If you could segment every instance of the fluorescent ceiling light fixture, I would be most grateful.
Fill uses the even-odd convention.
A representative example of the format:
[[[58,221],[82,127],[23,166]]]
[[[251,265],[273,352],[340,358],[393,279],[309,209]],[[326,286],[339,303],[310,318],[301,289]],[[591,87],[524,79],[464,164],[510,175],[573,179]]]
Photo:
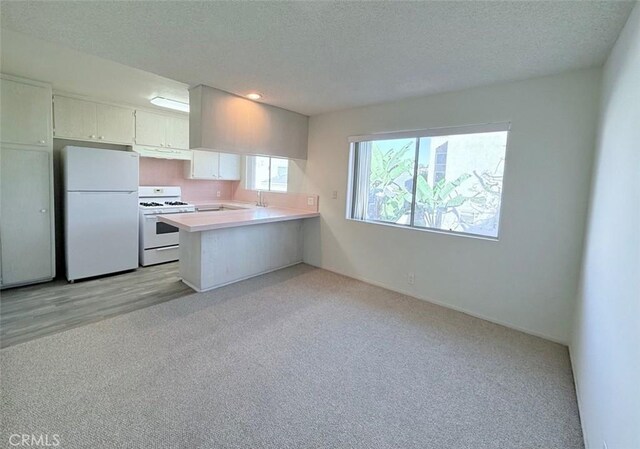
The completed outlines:
[[[169,99],[162,97],[158,97],[151,98],[150,102],[155,105],[162,107],[181,111],[185,112],[189,112],[189,104],[175,100]]]
[[[262,98],[262,95],[256,92],[254,92],[246,95],[246,97],[252,100],[258,100]]]

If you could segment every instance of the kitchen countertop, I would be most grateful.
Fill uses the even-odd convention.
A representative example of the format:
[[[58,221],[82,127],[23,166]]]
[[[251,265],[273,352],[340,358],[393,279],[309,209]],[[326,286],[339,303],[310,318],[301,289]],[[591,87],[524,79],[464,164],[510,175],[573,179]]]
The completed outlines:
[[[254,207],[236,210],[204,212],[177,214],[161,215],[157,216],[159,221],[172,225],[188,232],[198,232],[218,229],[284,221],[318,217],[320,213],[300,210],[272,207]],[[218,204],[231,204],[234,202],[226,202],[222,201]]]
[[[242,202],[230,200],[197,200],[193,201],[187,201],[192,204],[197,208],[205,208],[224,207],[238,209],[252,209],[258,207],[253,203]]]

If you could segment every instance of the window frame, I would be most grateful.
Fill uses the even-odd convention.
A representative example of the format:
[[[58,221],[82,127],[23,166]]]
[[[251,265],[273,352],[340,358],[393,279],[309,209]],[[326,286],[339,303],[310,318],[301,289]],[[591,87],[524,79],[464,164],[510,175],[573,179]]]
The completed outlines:
[[[289,159],[281,157],[262,155],[247,155],[245,159],[245,190],[254,191],[261,191],[275,193],[288,193],[289,187]],[[272,190],[271,186],[272,184],[272,158],[283,160],[287,162],[287,181],[286,190]],[[268,177],[268,189],[258,189],[254,188],[256,175],[255,162],[252,162],[258,157],[268,158],[269,162],[268,167],[269,176]],[[249,184],[253,184],[250,188]]]
[[[360,223],[386,226],[403,229],[464,237],[499,242],[502,231],[503,217],[503,209],[501,206],[498,221],[498,231],[496,237],[459,231],[447,230],[423,226],[415,226],[415,214],[417,187],[418,165],[421,138],[455,135],[487,133],[494,132],[507,132],[503,165],[503,186],[505,181],[511,125],[511,121],[505,121],[482,124],[431,128],[425,129],[394,132],[386,132],[363,135],[352,136],[348,138],[350,148],[349,153],[349,160],[346,203],[346,219]],[[411,218],[409,224],[396,223],[380,220],[355,218],[355,212],[357,191],[359,159],[358,143],[380,140],[393,140],[395,139],[416,139],[415,157],[413,171],[412,197],[411,208]],[[499,200],[502,207],[503,191]]]

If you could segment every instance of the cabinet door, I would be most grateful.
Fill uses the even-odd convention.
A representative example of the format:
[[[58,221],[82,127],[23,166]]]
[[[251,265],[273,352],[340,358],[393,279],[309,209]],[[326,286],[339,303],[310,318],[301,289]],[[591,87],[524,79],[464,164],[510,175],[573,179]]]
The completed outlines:
[[[97,139],[96,117],[96,103],[67,97],[59,96],[54,96],[54,136],[56,137],[85,140],[93,140]]]
[[[3,149],[0,154],[1,162],[1,169],[0,173],[2,212],[0,219],[0,227],[2,266],[2,285],[18,284],[53,278],[51,219],[52,215],[50,208],[50,185],[51,180],[50,155],[48,151]]]
[[[165,116],[144,111],[137,110],[135,114],[135,122],[136,144],[141,145],[145,145],[159,147],[165,146],[165,136],[169,118]]]
[[[0,97],[3,103],[0,109],[1,141],[5,143],[44,146],[51,146],[51,90],[45,87],[37,86],[2,78],[0,82]]]
[[[167,117],[166,136],[166,146],[170,148],[183,149],[189,149],[189,121],[186,119],[175,117]]]
[[[200,179],[218,179],[219,173],[219,152],[200,151],[194,150],[192,156],[192,167],[191,174],[193,178]]]
[[[226,180],[240,180],[240,155],[221,153],[219,155],[219,179]]]
[[[97,130],[98,140],[102,140],[108,142],[118,143],[132,145],[134,140],[134,117],[132,109],[122,107],[103,104],[97,104]]]

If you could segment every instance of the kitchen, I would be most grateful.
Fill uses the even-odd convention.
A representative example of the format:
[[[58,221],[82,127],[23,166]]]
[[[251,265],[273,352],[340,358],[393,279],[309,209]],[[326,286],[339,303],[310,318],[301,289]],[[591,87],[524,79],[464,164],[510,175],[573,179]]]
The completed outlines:
[[[318,215],[318,196],[302,192],[306,152],[307,117],[210,88],[197,87],[191,90],[191,104],[199,104],[205,114],[215,110],[216,117],[199,117],[220,124],[212,142],[201,142],[212,135],[196,136],[190,145],[189,88],[180,84],[107,61],[84,61],[85,55],[71,54],[67,49],[55,47],[44,56],[51,63],[60,58],[73,58],[75,70],[87,76],[76,88],[67,81],[71,70],[47,79],[47,73],[38,73],[39,80],[3,74],[0,82],[2,90],[2,190],[2,287],[5,298],[28,296],[29,284],[43,297],[55,295],[48,285],[77,284],[74,292],[91,291],[96,282],[118,281],[144,275],[145,270],[175,270],[174,279],[185,279],[177,271],[179,255],[179,228],[163,221],[163,217],[190,214],[215,221],[245,210],[295,211],[308,219]],[[6,346],[47,332],[32,325],[27,314],[19,321],[22,312],[18,306],[12,313],[3,313],[2,340]],[[53,321],[41,326],[55,332],[91,321],[105,313],[88,308],[77,307],[85,313],[58,313]],[[88,80],[96,68],[113,76],[119,85],[132,84],[128,89],[105,89],[104,84]],[[5,51],[40,44],[21,35],[5,32]],[[294,258],[280,264],[257,267],[254,275],[302,261],[301,246],[297,245]],[[131,297],[120,299],[112,314],[135,309],[135,304],[154,304]],[[144,93],[149,82],[156,90],[159,83],[183,101]],[[249,275],[236,266],[237,281]],[[191,127],[199,126],[191,113]],[[256,155],[258,146],[264,149],[262,157]],[[85,95],[89,85],[94,96]],[[115,92],[113,101],[104,97]],[[136,97],[148,95],[143,102]]]
[[[62,448],[446,448],[639,448],[640,313],[639,168],[640,114],[640,7],[639,1],[539,2],[171,1],[47,1],[2,2],[0,10],[0,284],[0,447],[56,445]]]

